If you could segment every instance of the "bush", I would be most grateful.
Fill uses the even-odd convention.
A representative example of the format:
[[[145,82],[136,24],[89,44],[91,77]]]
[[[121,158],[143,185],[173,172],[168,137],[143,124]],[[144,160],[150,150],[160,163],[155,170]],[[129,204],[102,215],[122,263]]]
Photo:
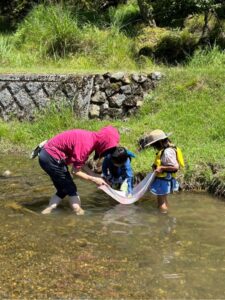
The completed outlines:
[[[221,20],[219,20],[214,14],[210,14],[209,21],[207,27],[207,35],[206,37],[208,42],[207,46],[212,45],[210,46],[217,45],[222,49],[225,49],[225,21]],[[184,25],[185,23],[185,30],[195,35],[198,39],[201,46],[205,46],[205,45],[201,43],[202,33],[203,35],[204,21],[204,15],[193,15],[193,16],[186,19]]]
[[[202,50],[203,49],[197,50],[194,54],[194,55],[190,61],[189,62],[189,67],[194,68],[200,68],[211,67],[215,66],[220,67],[225,65],[225,56],[223,52],[221,52],[218,46],[214,46],[213,48],[210,48]]]
[[[157,27],[152,27],[148,26],[148,27],[143,28],[136,40],[136,50],[139,55],[149,56],[152,57],[154,52],[154,49],[159,42],[161,41],[164,36],[168,35],[170,31],[168,29]]]
[[[218,21],[211,32],[209,33],[209,37],[211,44],[216,44],[220,49],[225,50],[225,21]]]
[[[69,11],[65,9],[58,5],[54,6],[48,6],[40,5],[31,12],[19,27],[14,37],[14,40],[17,46],[21,48],[27,48],[33,50],[39,51],[44,57],[46,55],[58,57],[57,56],[63,57],[70,54],[75,52],[79,49],[81,41],[81,33],[78,27],[76,21],[72,17]]]
[[[181,31],[182,32],[171,33],[168,35],[163,37],[161,41],[159,42],[155,48],[154,53],[155,58],[166,63],[170,63],[174,64],[179,63],[186,60],[187,59],[192,55],[195,49],[196,45],[196,39],[193,35],[188,33],[184,31],[183,32]]]
[[[109,17],[110,25],[111,27],[115,27],[121,30],[133,31],[133,25],[141,19],[138,5],[135,3],[129,3],[131,4],[123,5],[118,6],[120,7],[114,8],[110,8],[109,11]]]
[[[126,69],[132,68],[131,69],[135,68],[134,55],[135,57],[134,49],[134,45],[133,41],[117,30],[115,28],[111,29],[101,30],[96,27],[91,26],[87,26],[82,30],[83,34],[83,53],[90,57],[94,61],[96,65],[108,67],[110,69],[120,69],[122,65]]]
[[[6,36],[2,36],[4,35],[0,36],[0,60],[2,65],[3,65],[8,61],[13,49],[10,37]]]

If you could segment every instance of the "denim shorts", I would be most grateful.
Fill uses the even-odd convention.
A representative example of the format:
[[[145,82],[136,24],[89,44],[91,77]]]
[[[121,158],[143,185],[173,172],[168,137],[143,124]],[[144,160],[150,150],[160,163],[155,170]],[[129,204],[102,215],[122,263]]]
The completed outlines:
[[[150,187],[150,192],[155,195],[166,195],[175,192],[179,190],[179,185],[178,181],[174,178],[173,178],[171,174],[169,174],[164,178],[156,178]]]

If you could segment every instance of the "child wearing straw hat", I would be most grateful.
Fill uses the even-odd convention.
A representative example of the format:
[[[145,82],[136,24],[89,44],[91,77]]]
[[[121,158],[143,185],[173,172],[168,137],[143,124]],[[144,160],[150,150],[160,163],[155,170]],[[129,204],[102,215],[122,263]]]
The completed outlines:
[[[174,192],[179,190],[179,184],[176,178],[176,174],[180,167],[184,167],[184,162],[182,153],[180,149],[171,143],[168,137],[172,134],[165,134],[161,129],[157,129],[152,131],[147,135],[139,140],[139,150],[145,149],[151,146],[157,150],[155,160],[152,167],[156,174],[156,178],[152,184],[150,188],[151,193],[157,195],[158,207],[162,213],[168,213],[168,204],[167,195]]]

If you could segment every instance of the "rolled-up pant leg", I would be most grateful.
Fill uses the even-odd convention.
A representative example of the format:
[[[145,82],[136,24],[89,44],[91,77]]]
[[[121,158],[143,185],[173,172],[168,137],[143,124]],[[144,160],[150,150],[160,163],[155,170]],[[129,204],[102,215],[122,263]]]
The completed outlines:
[[[39,163],[41,167],[50,177],[56,189],[57,190],[56,195],[62,199],[67,195],[72,196],[77,196],[77,189],[75,183],[74,183],[67,166],[63,163],[65,162],[58,161],[49,154],[48,153],[45,149],[42,149],[39,155]]]

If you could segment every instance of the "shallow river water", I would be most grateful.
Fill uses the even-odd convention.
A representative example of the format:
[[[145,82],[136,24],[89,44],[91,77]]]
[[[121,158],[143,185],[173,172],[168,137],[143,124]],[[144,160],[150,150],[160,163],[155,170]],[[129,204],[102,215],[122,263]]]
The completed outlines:
[[[170,210],[166,216],[157,212],[155,198],[147,194],[143,200],[134,205],[125,206],[118,204],[93,185],[86,182],[76,181],[81,196],[83,207],[86,211],[85,216],[75,216],[70,210],[66,202],[50,216],[44,216],[40,214],[54,190],[48,178],[39,167],[37,160],[33,161],[23,157],[0,156],[0,174],[8,168],[13,174],[8,177],[0,177],[0,298],[15,299],[176,299],[225,299],[225,202],[203,193],[180,193],[169,198]],[[24,209],[20,206],[16,203],[24,204]]]

